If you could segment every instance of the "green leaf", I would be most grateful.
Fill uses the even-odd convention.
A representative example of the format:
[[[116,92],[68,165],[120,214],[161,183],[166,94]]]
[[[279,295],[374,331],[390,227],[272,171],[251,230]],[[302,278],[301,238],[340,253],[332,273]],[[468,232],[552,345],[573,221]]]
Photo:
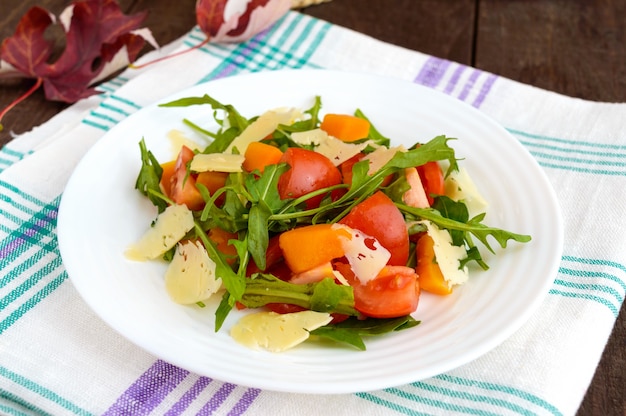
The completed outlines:
[[[333,276],[316,283],[304,284],[294,284],[283,281],[270,274],[256,274],[251,278],[246,280],[245,292],[239,301],[247,307],[252,308],[262,307],[270,303],[285,303],[300,306],[306,309],[315,310],[314,307],[325,309],[318,312],[329,312],[357,316],[358,312],[354,309],[353,287],[335,284]],[[319,301],[320,296],[326,296],[330,299],[336,300],[336,304],[332,305],[332,310],[328,310],[331,306],[326,303]]]
[[[365,115],[360,109],[356,109],[354,116],[367,120],[370,124],[369,134],[367,139],[372,141],[377,144],[381,146],[390,147],[390,139],[384,136],[377,130],[372,122]]]
[[[311,334],[351,345],[361,350],[366,350],[362,337],[365,336],[374,336],[415,327],[421,323],[408,315],[403,317],[384,319],[376,319],[374,318],[360,319],[352,317],[337,324],[331,324],[311,331]]]
[[[216,276],[222,279],[223,284],[234,300],[240,300],[244,293],[246,285],[245,276],[235,273],[222,254],[215,246],[213,242],[209,239],[204,231],[197,221],[195,224],[196,235],[202,242],[209,256],[216,263]]]
[[[221,301],[216,310],[215,315],[215,332],[218,332],[221,328],[225,320],[229,314],[233,307],[235,303],[229,292],[225,292],[222,297]]]
[[[532,236],[519,234],[482,224],[477,220],[483,218],[483,216],[477,217],[465,223],[444,217],[439,211],[431,208],[416,208],[407,206],[403,204],[396,203],[399,209],[405,213],[409,214],[418,219],[425,219],[431,221],[440,228],[444,228],[450,230],[458,230],[471,233],[473,235],[491,251],[493,252],[486,238],[490,236],[497,241],[502,248],[506,248],[508,240],[513,240],[522,243],[529,242]]]
[[[326,278],[315,285],[312,295],[310,299],[311,309],[320,312],[334,312],[341,303],[352,303],[354,300],[352,291],[346,290],[336,290],[337,285],[332,278]]]
[[[403,198],[405,193],[411,189],[411,185],[407,181],[406,175],[398,174],[396,179],[383,191],[392,201],[397,202],[403,202]]]
[[[463,223],[467,223],[469,219],[469,213],[466,205],[462,202],[453,200],[446,196],[438,196],[433,203],[432,208],[440,212],[445,217]],[[463,246],[465,242],[465,237],[466,233],[465,231],[452,229],[453,230],[449,230],[452,238],[452,244],[459,246]]]
[[[215,110],[222,110],[226,112],[228,121],[230,126],[236,127],[242,130],[249,125],[248,119],[244,117],[230,104],[224,104],[206,94],[200,97],[189,97],[183,98],[158,105],[161,107],[185,107],[195,105],[203,105],[208,104]]]
[[[250,195],[253,202],[263,201],[271,211],[273,213],[284,206],[286,202],[280,198],[278,191],[278,180],[283,173],[290,169],[289,165],[285,163],[275,165],[270,165],[266,167],[263,173],[259,176],[252,174],[247,175],[245,179],[245,185],[247,190]]]
[[[268,226],[268,220],[272,212],[264,201],[260,201],[250,208],[248,220],[248,249],[256,265],[263,271],[266,267],[266,253],[269,242]]]
[[[142,165],[135,184],[135,188],[148,198],[158,209],[159,214],[167,208],[167,201],[155,194],[161,194],[160,181],[163,170],[153,153],[147,149],[144,139],[142,138],[139,143]]]
[[[249,120],[240,114],[232,105],[224,104],[206,94],[204,96],[198,97],[189,97],[183,98],[159,105],[161,107],[185,107],[195,105],[210,105],[213,110],[218,110],[224,111],[226,116],[224,120],[219,119],[216,111],[214,111],[213,116],[220,126],[228,125],[228,127],[225,131],[222,127],[217,133],[208,133],[214,140],[211,144],[204,149],[203,153],[219,153],[224,151],[230,144],[250,123],[252,119]],[[207,131],[194,124],[188,120],[184,122],[191,126],[197,131],[207,133]]]
[[[397,152],[394,156],[380,171],[384,171],[391,168],[402,169],[419,166],[431,161],[437,161],[446,160],[450,163],[450,167],[448,171],[454,170],[458,170],[454,149],[448,146],[447,142],[454,139],[441,135],[425,143],[406,152]]]
[[[366,351],[366,346],[364,340],[359,332],[348,329],[337,328],[335,325],[328,325],[316,329],[310,332],[311,335],[317,336],[353,346],[362,351]]]
[[[228,190],[225,194],[224,203],[221,209],[233,222],[246,218],[248,213],[248,209],[246,206],[250,196],[247,191],[244,182],[245,178],[243,173],[231,173],[228,177],[225,186]],[[247,226],[247,219],[241,223]]]

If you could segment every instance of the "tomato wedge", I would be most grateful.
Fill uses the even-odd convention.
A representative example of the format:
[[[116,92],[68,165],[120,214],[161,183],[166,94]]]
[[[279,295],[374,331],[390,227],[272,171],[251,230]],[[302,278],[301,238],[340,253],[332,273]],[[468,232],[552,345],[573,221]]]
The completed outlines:
[[[196,182],[195,177],[187,172],[187,163],[193,159],[194,155],[193,151],[188,147],[183,145],[176,160],[174,171],[170,179],[170,189],[169,196],[178,204],[185,204],[191,210],[199,210],[203,208],[205,204],[204,200],[195,185]]]
[[[354,290],[355,308],[364,315],[376,318],[390,318],[403,316],[413,313],[417,308],[419,300],[420,290],[415,270],[405,266],[387,266],[381,270],[377,277],[366,284],[362,284],[354,275],[348,264],[339,263],[334,266],[348,281]]]
[[[381,191],[377,192],[356,206],[342,219],[339,222],[375,238],[384,247],[391,253],[391,257],[388,263],[389,265],[400,266],[406,265],[409,255],[409,238],[406,224],[403,215],[390,198]]]
[[[286,163],[290,166],[289,170],[282,174],[278,181],[278,191],[281,199],[296,198],[305,195],[314,191],[342,183],[342,178],[340,172],[327,157],[317,152],[300,148],[288,148],[279,161]],[[325,195],[319,195],[306,201],[306,208],[310,209],[318,207]]]
[[[439,164],[439,163],[432,161],[423,165],[416,167],[429,203],[432,207],[434,200],[434,196],[444,195],[445,191],[444,177],[443,172]]]

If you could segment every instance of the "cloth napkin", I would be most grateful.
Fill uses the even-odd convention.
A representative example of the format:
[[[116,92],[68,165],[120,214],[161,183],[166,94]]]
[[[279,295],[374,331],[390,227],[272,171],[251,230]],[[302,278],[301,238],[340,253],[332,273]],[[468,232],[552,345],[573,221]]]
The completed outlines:
[[[626,220],[621,211],[626,204],[626,104],[595,103],[555,94],[450,61],[387,44],[355,32],[291,11],[275,25],[244,44],[208,44],[194,51],[138,70],[129,69],[100,87],[104,94],[78,102],[45,124],[9,142],[0,152],[0,413],[10,415],[117,415],[240,414],[305,415],[403,414],[574,415],[591,380],[626,294]],[[325,396],[272,392],[230,384],[186,371],[161,360],[136,347],[102,322],[76,292],[62,264],[56,238],[56,216],[63,189],[77,162],[114,125],[150,103],[194,84],[242,73],[282,68],[322,68],[371,72],[422,84],[467,102],[499,122],[528,149],[548,175],[561,204],[565,226],[565,244],[559,271],[543,303],[529,321],[500,346],[478,359],[445,374],[393,388],[354,394]],[[168,47],[145,56],[139,63],[201,43],[205,36],[196,28]]]

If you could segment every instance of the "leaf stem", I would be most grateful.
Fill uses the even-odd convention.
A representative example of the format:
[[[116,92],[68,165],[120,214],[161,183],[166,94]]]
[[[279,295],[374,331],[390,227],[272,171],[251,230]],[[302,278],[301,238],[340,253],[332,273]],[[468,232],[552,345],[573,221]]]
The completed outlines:
[[[37,78],[37,82],[25,93],[21,96],[16,99],[0,112],[0,131],[4,130],[3,129],[2,120],[5,115],[13,108],[18,104],[27,98],[31,95],[41,86],[43,82],[43,78],[39,77],[41,78]]]

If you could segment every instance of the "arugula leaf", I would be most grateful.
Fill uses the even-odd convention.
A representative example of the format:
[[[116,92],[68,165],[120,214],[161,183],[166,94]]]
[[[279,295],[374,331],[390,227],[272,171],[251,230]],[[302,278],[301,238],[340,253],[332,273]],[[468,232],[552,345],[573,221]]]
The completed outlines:
[[[213,98],[207,94],[206,94],[201,97],[189,97],[183,98],[166,103],[159,104],[160,107],[185,107],[195,105],[209,104],[214,110],[222,110],[226,112],[228,121],[230,126],[236,127],[242,130],[248,126],[249,120],[243,116],[230,104],[224,104]]]
[[[271,165],[267,166],[262,174],[258,176],[254,174],[248,174],[245,179],[245,186],[252,202],[257,202],[261,201],[265,202],[271,211],[275,212],[286,204],[285,200],[281,200],[277,186],[280,176],[285,172],[291,168],[285,162],[277,165]]]
[[[459,201],[457,202],[446,196],[438,196],[435,200],[431,208],[432,208],[438,211],[445,217],[463,223],[467,223],[469,219],[469,213],[467,207],[464,203]],[[466,231],[453,229],[449,231],[452,238],[452,244],[459,246],[464,244]]]
[[[383,171],[390,168],[406,168],[419,166],[431,161],[436,161],[447,160],[450,165],[446,174],[454,170],[458,170],[458,165],[454,149],[448,146],[447,142],[454,139],[441,135],[434,138],[426,143],[421,145],[406,152],[399,152],[380,170]]]
[[[204,96],[198,97],[189,97],[183,98],[166,103],[159,104],[160,107],[185,107],[195,105],[200,105],[209,104],[213,110],[220,110],[224,111],[226,116],[224,120],[219,119],[217,115],[217,111],[214,111],[213,117],[221,127],[217,133],[211,133],[206,130],[201,128],[190,121],[186,119],[185,123],[202,133],[207,134],[215,140],[203,150],[203,153],[219,153],[225,150],[230,144],[250,123],[253,119],[249,120],[243,116],[231,105],[222,103],[206,94]]]
[[[246,206],[250,199],[250,195],[247,191],[245,184],[245,177],[243,173],[242,172],[232,173],[228,176],[224,189],[226,190],[225,194],[224,203],[221,210],[225,215],[223,220],[232,224],[227,229],[234,232],[247,227],[247,215],[249,210]]]
[[[358,313],[354,307],[353,287],[335,284],[333,278],[326,278],[319,282],[306,284],[295,284],[283,281],[270,274],[264,274],[258,273],[247,279],[244,293],[239,301],[247,307],[252,308],[262,307],[270,303],[286,303],[295,305],[320,312],[339,313],[357,317]],[[324,298],[328,301],[320,301]]]
[[[360,109],[357,109],[354,114],[356,117],[364,119],[370,122],[370,127],[369,134],[367,139],[372,141],[377,144],[381,146],[390,147],[390,139],[384,136],[377,130],[372,122],[365,115]]]
[[[477,216],[465,223],[444,217],[440,212],[432,208],[418,208],[410,207],[404,204],[396,203],[396,205],[403,213],[411,215],[415,220],[424,219],[429,220],[435,224],[440,228],[444,228],[450,230],[458,230],[472,234],[492,252],[494,252],[487,240],[487,236],[492,236],[502,248],[506,248],[509,240],[512,240],[523,243],[527,242],[531,240],[531,236],[519,234],[481,224],[484,215]]]
[[[313,106],[305,111],[305,114],[309,114],[310,118],[308,121],[308,130],[314,129],[318,126],[320,122],[319,117],[319,113],[321,109],[322,105],[321,96],[315,96],[314,102]]]
[[[142,165],[135,184],[135,188],[148,198],[158,209],[159,214],[167,208],[167,202],[153,193],[161,193],[160,185],[159,185],[163,170],[153,153],[147,149],[144,139],[142,138],[139,143]]]
[[[261,270],[265,270],[266,266],[266,252],[269,244],[268,223],[269,218],[271,215],[271,211],[265,202],[261,201],[250,207],[248,222],[248,235],[249,243],[248,248],[250,253],[256,264]]]
[[[221,301],[216,310],[215,315],[215,332],[218,332],[221,328],[225,320],[229,314],[233,307],[235,303],[234,299],[227,290],[223,295]]]
[[[235,273],[231,266],[227,262],[222,253],[216,248],[214,244],[207,236],[205,232],[196,220],[194,228],[196,232],[196,236],[201,240],[209,256],[216,264],[216,275],[221,278],[224,285],[234,300],[239,300],[243,296],[246,285],[245,276],[241,274]]]
[[[315,335],[321,337],[348,344],[353,346],[360,350],[366,350],[365,344],[362,338],[364,336],[374,336],[415,327],[421,323],[408,315],[403,317],[384,319],[369,318],[364,320],[353,317],[336,324],[332,324],[321,327],[311,331],[311,335]]]
[[[313,292],[310,299],[311,309],[316,311],[325,312],[333,312],[343,304],[354,304],[353,290],[336,290],[337,286],[346,287],[335,283],[334,279],[330,278],[325,278],[314,286]]]
[[[271,228],[268,223],[272,214],[284,206],[287,202],[281,199],[277,187],[278,181],[283,172],[287,171],[290,167],[286,164],[280,164],[267,166],[263,173],[259,176],[252,174],[248,174],[245,179],[245,183],[252,205],[249,209],[248,218],[248,230],[249,246],[250,252],[256,264],[261,270],[265,269],[266,255],[269,239],[268,230]]]

